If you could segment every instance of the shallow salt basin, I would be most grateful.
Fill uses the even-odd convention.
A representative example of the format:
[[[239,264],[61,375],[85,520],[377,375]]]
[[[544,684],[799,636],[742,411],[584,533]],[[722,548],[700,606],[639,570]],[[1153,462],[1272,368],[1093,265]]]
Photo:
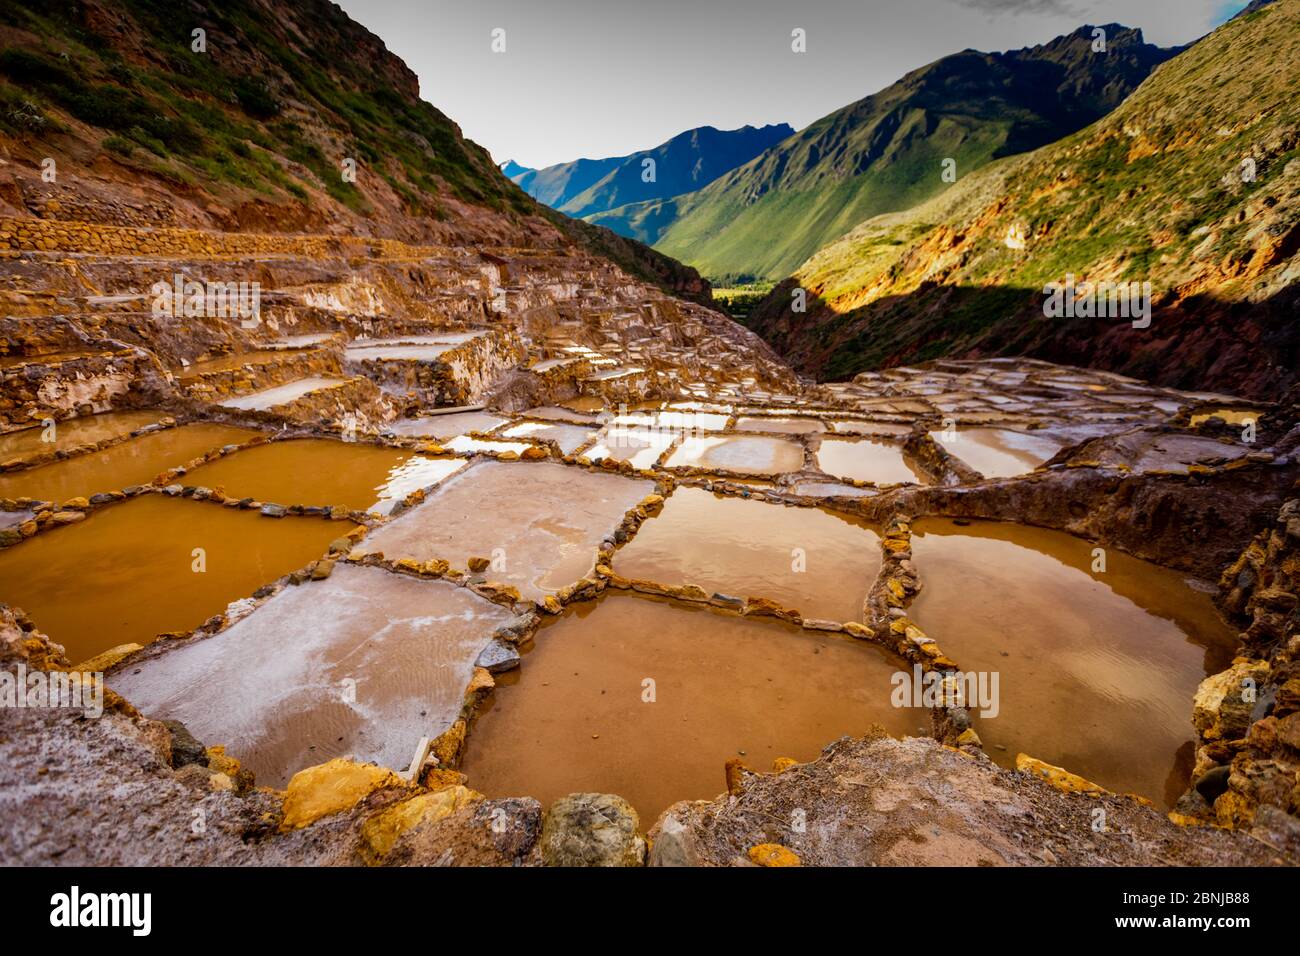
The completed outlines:
[[[534,446],[528,443],[499,440],[479,439],[461,435],[445,443],[444,448],[462,454],[469,455],[478,452],[486,452],[498,454],[509,452],[519,454]]]
[[[585,456],[592,460],[607,458],[619,461],[627,461],[637,469],[651,469],[676,438],[673,433],[622,426],[612,426],[602,432],[600,440],[585,452]]]
[[[503,431],[503,437],[512,438],[528,438],[555,441],[563,454],[568,455],[591,439],[595,433],[594,429],[558,423],[554,424],[546,424],[534,422],[523,422]]]
[[[600,412],[606,404],[602,398],[595,396],[580,396],[571,400],[561,403],[560,407],[565,410],[587,413]]]
[[[54,422],[52,428],[40,424],[17,431],[0,434],[0,462],[26,458],[42,453],[73,449],[81,445],[94,443],[126,435],[166,417],[165,412],[147,411],[109,412]]]
[[[345,349],[344,356],[345,361],[353,362],[364,361],[412,361],[435,362],[445,353],[458,346],[452,342],[426,345],[352,346]]]
[[[1029,473],[1055,455],[1063,447],[1060,443],[1045,436],[999,428],[963,428],[951,432],[933,431],[929,435],[950,453],[987,478],[1007,478]]]
[[[473,431],[486,432],[504,423],[507,419],[482,411],[473,411],[416,417],[397,421],[385,427],[385,431],[391,431],[394,435],[447,439]]]
[[[406,450],[317,438],[305,438],[272,442],[246,449],[195,469],[185,476],[185,484],[223,489],[228,497],[247,498],[286,505],[341,506],[351,509],[382,512],[414,490],[432,484],[463,466],[464,460],[424,458]]]
[[[265,343],[266,348],[285,350],[301,349],[326,342],[336,337],[339,332],[322,332],[318,333],[309,333],[287,336]]]
[[[665,464],[667,468],[692,466],[720,471],[751,474],[777,474],[799,471],[803,468],[804,454],[802,445],[782,439],[759,436],[727,436],[688,437],[675,449]]]
[[[75,497],[88,497],[96,493],[119,490],[135,485],[148,484],[159,474],[226,445],[247,442],[259,433],[253,430],[203,423],[195,423],[157,431],[124,441],[104,449],[0,476],[0,497],[28,497],[60,503]]]
[[[841,497],[862,498],[875,497],[880,493],[875,489],[859,487],[832,481],[819,481],[812,480],[796,482],[790,489],[794,494],[816,497]]]
[[[653,429],[689,432],[694,431],[716,431],[724,429],[730,416],[726,414],[701,412],[692,410],[673,411],[629,412],[617,415],[611,424],[615,426],[643,426]]]
[[[805,617],[842,621],[862,621],[863,602],[881,566],[878,536],[866,523],[815,508],[790,507],[748,499],[717,496],[699,488],[679,488],[670,496],[660,514],[644,522],[633,539],[615,554],[614,569],[625,577],[673,585],[695,584],[711,594],[717,592],[740,598],[763,597],[802,612]]]
[[[125,642],[148,643],[161,632],[190,630],[259,587],[322,556],[330,542],[350,531],[352,524],[311,518],[268,519],[259,514],[154,494],[105,507],[79,523],[44,533],[0,553],[0,600],[25,609],[40,629],[66,648],[67,657],[74,664]],[[195,572],[196,550],[202,548],[204,571]]]
[[[1187,785],[1193,755],[1192,698],[1201,679],[1231,662],[1234,634],[1218,616],[1208,595],[1189,588],[1179,574],[1107,548],[1105,573],[1092,573],[1094,544],[1059,532],[997,522],[976,522],[963,528],[946,519],[923,519],[913,524],[913,557],[925,585],[910,610],[919,625],[965,670],[1000,672],[1000,713],[975,722],[991,758],[1010,767],[1019,751],[1065,768],[1116,792],[1134,792],[1169,807]]]
[[[389,559],[408,557],[420,561],[442,558],[463,569],[471,557],[484,557],[494,562],[485,577],[518,587],[523,598],[535,601],[579,580],[594,569],[596,552],[602,540],[619,526],[626,512],[654,490],[653,482],[594,472],[550,462],[514,463],[488,461],[467,469],[447,481],[422,504],[368,535],[360,547],[367,552],[381,552]]]
[[[824,432],[826,427],[819,421],[815,419],[791,417],[770,417],[756,416],[739,418],[735,426],[737,431],[800,434],[808,434]]]
[[[343,755],[405,771],[422,737],[434,738],[455,722],[476,660],[497,627],[514,622],[514,615],[465,589],[439,581],[423,581],[373,568],[339,565],[327,580],[286,588],[225,631],[115,673],[106,682],[151,718],[179,720],[202,741],[221,741],[264,786],[283,787],[297,770]]]
[[[874,722],[896,735],[915,734],[929,722],[928,712],[890,706],[891,676],[900,666],[880,648],[837,635],[819,634],[769,619],[743,618],[661,600],[620,594],[575,606],[541,628],[518,673],[501,679],[491,705],[474,726],[462,766],[471,787],[494,797],[533,795],[546,805],[571,792],[617,793],[633,803],[645,828],[670,804],[683,799],[710,799],[725,791],[724,763],[736,756],[755,769],[770,770],[775,757],[811,760],[830,742],[845,734],[860,735]],[[647,679],[653,681],[654,702],[645,702]]]
[[[912,429],[911,424],[862,420],[838,420],[830,422],[835,433],[864,435],[871,434],[896,435],[908,435]]]
[[[224,399],[220,404],[226,408],[249,411],[263,411],[295,401],[314,391],[343,384],[347,379],[332,377],[310,377],[241,396]]]
[[[558,406],[539,406],[527,410],[522,413],[526,417],[558,422],[589,425],[597,425],[602,423],[602,417],[572,410],[566,407]]]
[[[236,370],[248,365],[257,366],[285,361],[285,352],[277,350],[269,350],[225,355],[193,362],[186,366],[172,370],[175,375],[182,380],[190,380],[206,373]]]
[[[449,331],[440,333],[420,334],[405,336],[394,336],[376,339],[358,338],[349,343],[349,347],[357,348],[436,344],[441,345],[453,345],[462,344],[486,334],[482,329],[458,332]]]
[[[880,484],[915,483],[924,480],[904,460],[901,446],[864,439],[854,441],[830,438],[823,440],[815,455],[818,466],[825,473],[836,477]]]

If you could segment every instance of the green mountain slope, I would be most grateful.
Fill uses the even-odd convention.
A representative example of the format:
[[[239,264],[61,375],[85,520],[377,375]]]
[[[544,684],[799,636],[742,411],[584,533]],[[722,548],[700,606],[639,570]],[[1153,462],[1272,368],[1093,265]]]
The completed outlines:
[[[1300,0],[1280,0],[1229,22],[1161,67],[1115,111],[1081,132],[1034,152],[1001,160],[962,179],[948,191],[911,211],[875,217],[807,260],[754,311],[748,322],[801,369],[824,378],[842,378],[860,370],[942,356],[1025,355],[1110,369],[1171,385],[1273,397],[1296,382],[1300,363],[1300,326],[1295,322],[1300,282]],[[1153,302],[1151,326],[1142,330],[1123,318],[1044,318],[1044,286],[1064,282],[1068,274],[1084,281],[1151,282]],[[794,287],[807,290],[808,311],[791,310]],[[1023,249],[1007,241],[1011,231],[1024,237]]]
[[[579,227],[529,197],[503,175],[483,148],[463,137],[457,124],[420,97],[418,79],[380,40],[327,0],[299,0],[291,5],[259,0],[177,5],[169,0],[98,0],[84,3],[8,0],[0,5],[0,153],[37,164],[48,155],[147,199],[156,223],[242,231],[316,231],[453,244],[485,243],[556,248],[572,243],[612,256],[636,274],[672,290],[707,300],[709,291],[697,274],[657,252],[593,227]],[[0,215],[28,215],[20,194],[0,175]],[[354,181],[341,175],[347,159],[356,164]],[[203,50],[193,49],[195,29],[205,30]]]
[[[942,161],[951,157],[960,176],[998,157],[1035,148],[1081,128],[1112,109],[1172,52],[1144,43],[1141,32],[1113,24],[1106,27],[1107,53],[1093,53],[1093,27],[1086,27],[1044,45],[998,54],[964,51],[914,71],[890,87],[827,116],[705,188],[667,204],[618,210],[592,221],[610,224],[613,218],[630,223],[629,233],[717,279],[781,278],[812,253],[871,215],[910,207],[943,189]]]

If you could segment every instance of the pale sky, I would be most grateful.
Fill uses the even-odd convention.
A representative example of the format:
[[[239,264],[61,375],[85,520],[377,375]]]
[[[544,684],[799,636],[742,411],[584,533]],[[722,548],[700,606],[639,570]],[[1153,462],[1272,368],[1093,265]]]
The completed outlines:
[[[710,125],[723,129],[788,121],[797,130],[827,113],[891,84],[906,72],[963,48],[997,51],[1034,45],[1086,24],[1118,23],[1143,28],[1147,41],[1164,46],[1184,44],[1202,36],[1246,4],[1246,0],[338,0],[349,15],[382,38],[420,77],[421,95],[448,115],[500,162],[511,159],[534,168],[575,159],[622,155],[654,146],[689,128]],[[806,53],[791,52],[791,30],[806,30]],[[492,52],[492,30],[505,30],[505,53]]]

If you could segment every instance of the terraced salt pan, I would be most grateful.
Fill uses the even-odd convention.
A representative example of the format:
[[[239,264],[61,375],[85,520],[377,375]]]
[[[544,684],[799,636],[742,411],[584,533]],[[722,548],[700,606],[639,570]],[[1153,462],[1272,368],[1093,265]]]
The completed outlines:
[[[744,618],[654,599],[618,594],[576,606],[544,625],[525,654],[517,683],[498,687],[490,708],[476,721],[462,765],[470,786],[493,797],[532,795],[546,804],[574,791],[617,793],[632,802],[642,821],[652,821],[669,805],[682,799],[710,799],[725,790],[724,763],[736,756],[755,769],[770,770],[776,756],[812,760],[826,744],[845,734],[859,735],[876,722],[895,735],[915,734],[929,723],[928,713],[890,706],[891,674],[900,667],[881,648],[840,636],[810,632],[769,619]],[[653,680],[654,702],[645,702],[646,680]]]
[[[75,497],[88,497],[96,493],[119,490],[135,485],[148,484],[160,473],[226,445],[247,442],[259,433],[252,430],[205,423],[195,423],[148,433],[91,453],[79,455],[26,470],[0,475],[0,497],[28,497],[60,503]]]
[[[600,440],[584,453],[586,457],[595,460],[607,458],[617,461],[627,461],[637,469],[651,469],[663,454],[672,444],[676,437],[675,433],[622,426],[611,426],[602,432]]]
[[[51,639],[63,645],[74,664],[125,642],[148,643],[161,632],[191,630],[232,602],[248,596],[257,588],[320,557],[332,541],[352,530],[349,523],[307,518],[270,519],[251,512],[159,495],[146,495],[100,509],[82,522],[44,533],[0,553],[0,600],[25,609]],[[196,549],[202,549],[202,571],[196,571]]]
[[[866,439],[854,440],[828,438],[823,440],[815,455],[818,466],[825,473],[836,477],[880,484],[915,483],[924,480],[904,459],[901,446]]]
[[[673,585],[695,584],[711,594],[717,592],[741,598],[755,596],[771,599],[808,617],[844,621],[862,621],[863,602],[881,567],[879,537],[865,522],[814,508],[790,507],[741,498],[717,496],[701,489],[682,487],[669,497],[660,515],[643,522],[635,537],[615,554],[614,569],[622,576]]]
[[[345,350],[344,357],[346,361],[416,361],[431,362],[436,361],[445,353],[457,347],[456,343],[441,343],[437,344],[415,345],[368,346],[364,347],[350,346]]]
[[[239,410],[264,411],[293,402],[315,391],[340,385],[348,380],[334,377],[309,377],[282,385],[240,396],[226,399],[221,402],[222,407]]]
[[[731,406],[722,405],[712,402],[690,401],[676,401],[667,404],[666,408],[673,410],[691,411],[723,414],[729,416],[732,412]]]
[[[602,540],[613,533],[629,509],[654,490],[654,483],[548,462],[488,462],[478,464],[451,478],[419,506],[369,534],[360,546],[367,552],[381,552],[389,559],[408,557],[420,561],[442,558],[463,569],[473,556],[498,560],[486,577],[516,586],[524,598],[535,601],[579,580],[594,569],[596,552]]]
[[[69,351],[29,356],[21,356],[0,355],[0,368],[13,368],[28,365],[53,365],[77,359],[100,355],[106,355],[110,353],[86,351]]]
[[[835,433],[863,435],[875,434],[892,435],[908,435],[912,429],[911,424],[863,420],[837,420],[830,423]]]
[[[826,430],[824,425],[816,419],[789,417],[766,416],[740,417],[735,426],[737,431],[800,434],[822,433]]]
[[[0,434],[0,462],[28,458],[41,453],[75,449],[76,447],[122,436],[154,423],[165,417],[165,412],[147,411],[108,412],[55,422],[51,428],[42,424],[16,431]]]
[[[834,497],[838,496],[847,497],[864,498],[877,496],[879,492],[875,489],[855,486],[832,481],[822,481],[810,480],[798,482],[791,486],[791,490],[794,494],[815,497]]]
[[[508,452],[520,453],[532,447],[529,443],[480,439],[462,435],[445,443],[444,447],[460,454],[472,454],[478,452],[489,452],[498,454]]]
[[[249,365],[256,366],[284,362],[286,358],[283,350],[270,350],[226,355],[194,362],[173,371],[181,380],[193,379],[206,373],[239,369]]]
[[[525,437],[534,439],[555,441],[565,455],[571,454],[588,441],[595,433],[595,429],[559,423],[553,424],[544,424],[536,422],[522,422],[504,431],[502,436],[508,438]]]
[[[725,472],[753,474],[778,474],[801,471],[805,455],[802,446],[792,441],[769,437],[728,435],[724,436],[698,436],[685,438],[665,463],[668,468],[692,466]]]
[[[562,358],[547,359],[536,363],[529,367],[531,372],[538,373],[544,373],[559,368],[574,364],[580,360],[576,357]]]
[[[267,443],[235,453],[191,471],[185,478],[185,483],[223,489],[227,496],[282,504],[327,505],[384,513],[398,500],[453,473],[465,464],[464,459],[432,459],[406,450],[326,439],[306,438]]]
[[[480,330],[434,333],[403,336],[395,336],[377,339],[363,338],[354,339],[349,344],[349,348],[362,348],[416,345],[459,345],[480,337],[487,332]]]
[[[930,433],[930,437],[952,454],[987,478],[1007,478],[1029,473],[1055,455],[1063,447],[1059,442],[1042,435],[997,428],[963,428],[955,431],[935,431]]]
[[[1195,737],[1190,720],[1191,701],[1200,680],[1231,662],[1234,634],[1216,614],[1210,596],[1187,586],[1179,574],[1107,548],[1105,572],[1094,572],[1093,543],[1058,532],[998,522],[977,522],[961,527],[946,519],[923,519],[913,524],[913,557],[925,586],[910,609],[917,622],[964,670],[1000,673],[1000,713],[975,720],[989,756],[1008,767],[1020,751],[1075,772],[1117,792],[1135,792],[1168,806],[1187,788]]]
[[[458,472],[468,464],[468,460],[460,458],[434,458],[415,454],[389,472],[386,482],[378,491],[379,499],[366,510],[386,514],[413,492],[428,488]]]
[[[292,350],[308,347],[326,342],[337,336],[337,332],[323,332],[319,333],[309,333],[283,337],[265,344],[268,348]]]
[[[476,659],[498,627],[514,622],[514,615],[466,590],[440,581],[424,581],[374,568],[339,565],[328,579],[287,588],[222,633],[177,648],[112,676],[107,683],[152,718],[181,720],[200,740],[223,743],[264,785],[283,787],[297,770],[343,755],[404,771],[409,766],[420,738],[438,736],[456,720]]]
[[[567,411],[589,413],[601,411],[605,406],[604,400],[595,396],[579,396],[573,399],[561,403],[561,407]]]
[[[700,412],[689,410],[674,411],[630,412],[620,414],[613,419],[612,426],[639,427],[646,427],[654,429],[690,432],[695,431],[716,431],[724,429],[729,419],[729,415],[725,414]]]
[[[541,406],[526,410],[522,414],[530,418],[534,418],[543,420],[592,425],[599,424],[602,420],[597,416],[577,411],[561,406]]]
[[[473,431],[484,432],[489,431],[509,420],[483,411],[469,411],[437,415],[429,415],[399,420],[385,427],[396,435],[434,438],[444,440]]]

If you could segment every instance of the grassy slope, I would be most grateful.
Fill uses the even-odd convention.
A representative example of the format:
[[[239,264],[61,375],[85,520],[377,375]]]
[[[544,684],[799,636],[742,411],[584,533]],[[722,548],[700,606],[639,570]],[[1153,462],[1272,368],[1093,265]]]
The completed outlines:
[[[677,199],[670,207],[645,204],[610,214],[634,224],[637,237],[719,279],[780,278],[822,246],[843,235],[868,216],[908,208],[944,189],[941,161],[952,157],[963,175],[999,157],[1048,143],[1105,113],[1169,54],[1143,43],[1139,32],[1111,25],[1109,51],[1104,57],[1091,54],[1088,28],[1036,48],[999,55],[964,51],[917,70],[883,91],[836,111],[702,190]]]
[[[1160,68],[1118,110],[1081,132],[1028,155],[1000,161],[961,180],[947,192],[913,211],[870,220],[808,260],[757,309],[751,324],[803,368],[826,377],[944,354],[1021,353],[1100,364],[1179,385],[1213,381],[1229,390],[1283,388],[1295,377],[1297,332],[1283,315],[1294,298],[1295,262],[1300,240],[1300,97],[1300,0],[1283,1],[1228,24]],[[1038,304],[1042,286],[1069,273],[1088,278],[1151,281],[1158,305],[1153,329],[1141,334],[1114,320],[1046,321]],[[819,303],[806,316],[789,313],[789,290],[797,282]],[[1002,239],[1013,224],[1031,237],[1025,251],[1009,250]],[[1238,171],[1245,156],[1256,158],[1257,182],[1241,183]],[[1250,306],[1244,314],[1227,307],[1232,302]]]
[[[130,0],[108,5],[114,36],[84,20],[75,4],[17,0],[0,7],[0,23],[14,29],[15,44],[0,52],[0,128],[16,137],[60,132],[60,112],[106,133],[103,145],[125,163],[183,186],[196,184],[244,191],[281,201],[306,200],[310,189],[326,192],[332,199],[362,213],[368,208],[364,193],[341,179],[337,156],[351,156],[380,174],[412,215],[442,216],[442,195],[501,211],[530,212],[530,206],[499,173],[484,150],[462,137],[454,123],[415,94],[414,77],[392,57],[386,74],[366,54],[364,40],[378,42],[329,3],[304,0],[292,27],[258,0],[229,0],[183,17],[166,0]],[[192,53],[190,31],[198,23],[209,32],[208,53]]]
[[[178,16],[173,0],[106,0],[92,8],[66,0],[11,0],[0,7],[0,133],[29,152],[108,154],[116,165],[179,194],[215,197],[221,205],[274,211],[257,217],[255,229],[277,221],[306,231],[349,217],[368,232],[415,240],[427,238],[433,222],[468,241],[485,234],[507,242],[575,243],[670,291],[708,302],[708,291],[695,272],[635,242],[557,216],[506,179],[483,148],[464,138],[454,122],[418,96],[418,79],[375,37],[325,0],[221,0]],[[356,184],[343,181],[338,160],[354,156],[363,172]],[[197,25],[208,31],[208,52],[193,53],[190,32]]]

